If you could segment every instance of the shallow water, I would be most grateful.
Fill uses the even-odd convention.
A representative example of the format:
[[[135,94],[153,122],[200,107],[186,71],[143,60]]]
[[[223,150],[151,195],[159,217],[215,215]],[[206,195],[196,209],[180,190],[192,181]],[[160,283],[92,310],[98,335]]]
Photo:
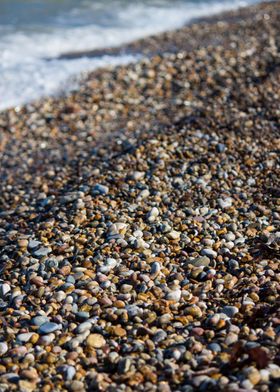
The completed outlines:
[[[70,90],[74,85],[69,78],[101,66],[127,63],[136,59],[132,56],[107,56],[97,59],[84,57],[72,60],[57,60],[57,56],[64,53],[115,46],[152,34],[176,28],[182,26],[193,18],[208,15],[254,2],[254,0],[243,1],[237,0],[171,0],[130,1],[120,0],[22,0],[0,0],[0,109],[25,103],[33,100],[42,96],[55,94],[62,89]],[[51,62],[45,59],[51,57]]]

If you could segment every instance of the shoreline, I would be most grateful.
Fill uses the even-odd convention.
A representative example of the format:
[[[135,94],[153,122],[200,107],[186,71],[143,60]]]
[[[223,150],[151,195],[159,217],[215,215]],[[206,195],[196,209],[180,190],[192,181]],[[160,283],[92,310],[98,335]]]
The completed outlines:
[[[97,391],[114,392],[277,391],[280,378],[279,338],[280,182],[279,150],[280,146],[280,0],[228,13],[228,21],[213,20],[190,26],[131,44],[138,48],[145,44],[148,54],[161,47],[162,52],[129,65],[97,70],[85,76],[78,90],[61,97],[45,98],[24,106],[3,111],[0,115],[0,392],[50,392],[56,390],[75,392]]]
[[[183,26],[173,30],[168,30],[164,32],[138,39],[128,43],[112,47],[104,48],[92,49],[81,51],[74,51],[63,53],[55,58],[59,60],[68,59],[74,59],[84,57],[93,58],[108,55],[112,55],[116,56],[121,55],[142,55],[151,57],[161,53],[173,53],[182,50],[192,50],[197,47],[197,43],[194,45],[190,43],[189,46],[179,41],[176,35],[181,34],[187,35],[192,34],[192,26],[202,27],[204,29],[213,24],[217,24],[218,22],[230,24],[239,21],[243,18],[247,18],[252,13],[254,9],[259,8],[261,4],[265,4],[268,3],[273,4],[274,1],[267,1],[267,2],[250,5],[241,6],[232,10],[225,10],[208,16],[193,18]],[[211,43],[209,36],[208,38],[208,42],[202,42],[200,46],[205,46]],[[175,41],[177,45],[173,45]]]
[[[61,60],[96,59],[100,59],[104,56],[113,56],[113,58],[120,56],[135,56],[151,57],[157,54],[164,53],[174,53],[180,50],[192,50],[199,46],[203,47],[213,43],[213,45],[222,43],[221,40],[216,41],[215,33],[208,37],[204,30],[199,34],[197,30],[193,33],[197,35],[197,39],[193,40],[193,36],[192,25],[199,27],[206,31],[210,26],[211,33],[211,24],[215,23],[221,20],[225,23],[229,23],[248,17],[259,4],[250,6],[242,6],[236,9],[221,12],[212,14],[206,17],[194,18],[187,23],[184,27],[135,40],[127,44],[120,45],[120,46],[75,52],[63,53],[55,58],[45,58],[46,61]],[[75,75],[69,76],[68,83],[66,81],[52,93],[42,95],[42,96],[23,103],[2,108],[0,112],[15,107],[20,107],[48,97],[59,97],[67,95],[77,88],[79,84],[87,74],[93,72],[97,69],[110,68],[116,65],[103,65],[92,70],[84,71]],[[187,43],[182,44],[184,36],[187,37]],[[68,89],[66,85],[72,83],[73,86]],[[201,41],[200,43],[198,37]]]

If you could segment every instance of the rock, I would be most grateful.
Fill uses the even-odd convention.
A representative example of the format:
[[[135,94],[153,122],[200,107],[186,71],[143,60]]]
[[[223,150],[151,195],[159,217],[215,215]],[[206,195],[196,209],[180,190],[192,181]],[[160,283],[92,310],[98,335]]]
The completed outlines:
[[[65,204],[70,203],[76,201],[76,200],[84,197],[84,193],[79,191],[75,192],[69,192],[62,196],[60,200],[62,204]]]
[[[92,193],[95,195],[105,195],[109,193],[109,188],[107,186],[99,184],[96,184],[93,188]]]
[[[245,376],[250,382],[253,386],[257,384],[261,381],[261,375],[259,371],[255,368],[251,366],[244,370]]]
[[[118,373],[120,374],[124,374],[128,372],[131,366],[131,360],[128,358],[123,358],[125,359],[121,359],[118,364]]]
[[[37,248],[41,245],[41,242],[40,242],[36,240],[30,239],[32,240],[29,240],[28,244],[28,248],[31,250],[33,250]]]
[[[54,340],[55,338],[55,334],[51,333],[50,334],[41,336],[39,339],[38,344],[45,346],[49,346]]]
[[[39,327],[43,324],[49,322],[49,318],[45,316],[38,316],[34,317],[31,321],[32,324],[37,326]]]
[[[2,283],[1,285],[0,283],[0,296],[1,298],[5,298],[7,294],[11,291],[11,289],[10,285],[6,283]]]
[[[133,286],[132,285],[124,284],[121,286],[121,292],[124,293],[128,293],[132,291],[133,290]]]
[[[92,326],[92,323],[88,321],[82,323],[76,328],[76,332],[77,334],[81,334],[83,333],[90,330]]]
[[[159,211],[157,207],[153,207],[147,215],[147,219],[150,223],[154,222],[159,215]]]
[[[239,312],[239,309],[237,307],[233,306],[226,306],[222,308],[222,313],[226,314],[229,318],[235,317],[233,316]]]
[[[186,309],[186,313],[196,318],[200,318],[202,316],[202,312],[200,308],[198,306],[194,305],[187,307]]]
[[[225,144],[219,143],[216,145],[216,148],[217,152],[222,153],[224,152],[226,148]]]
[[[65,379],[68,381],[69,381],[73,380],[74,376],[75,378],[76,370],[74,366],[66,365],[61,368],[63,369],[61,369]]]
[[[80,321],[86,320],[90,318],[90,316],[89,312],[88,312],[80,311],[82,312],[77,312],[75,316],[76,316],[77,319],[82,320]]]
[[[137,198],[138,201],[145,199],[150,195],[150,193],[148,189],[143,189],[145,190],[142,190],[139,194]]]
[[[112,258],[108,258],[105,263],[106,265],[110,270],[116,267],[118,263],[116,259]]]
[[[152,342],[158,343],[166,339],[167,337],[167,333],[163,330],[158,330],[154,335],[152,339],[154,341]]]
[[[134,247],[137,249],[144,249],[149,248],[149,245],[141,238],[137,238],[134,242]]]
[[[98,334],[94,333],[96,334],[90,334],[87,339],[87,345],[92,348],[97,348],[95,349],[101,348],[106,345],[106,341],[102,335]]]
[[[180,239],[181,233],[177,231],[173,230],[168,233],[167,234],[167,238],[168,238],[172,240],[176,240]]]
[[[221,352],[221,350],[222,350],[220,345],[216,343],[211,343],[208,345],[208,349],[212,351],[213,352]]]
[[[38,330],[38,333],[41,334],[47,334],[52,333],[58,330],[62,329],[62,325],[51,322],[46,322],[43,324],[41,324]]]
[[[202,256],[192,259],[188,259],[187,262],[189,264],[191,264],[195,266],[196,267],[205,267],[210,265],[210,259],[206,256]]]
[[[127,334],[125,329],[124,329],[119,326],[114,326],[116,327],[112,327],[112,331],[115,336],[122,337],[126,336],[126,334]]]
[[[181,294],[182,294],[180,289],[176,289],[176,290],[171,291],[166,294],[166,299],[169,301],[174,301],[179,302],[181,298]]]
[[[138,181],[144,178],[145,176],[145,172],[136,171],[132,173],[131,178],[136,181]]]
[[[208,248],[204,248],[203,250],[202,248],[201,254],[202,256],[206,256],[212,258],[218,257],[217,256],[217,252],[212,249]]]
[[[160,272],[161,268],[161,264],[158,262],[154,262],[153,264],[152,262],[151,269],[151,273],[150,273],[152,277],[154,277],[158,276],[158,275]]]
[[[229,346],[230,346],[238,341],[238,335],[232,332],[229,332],[226,337],[225,342],[226,345]]]
[[[19,391],[22,392],[33,392],[36,388],[36,383],[26,380],[19,380],[18,387],[19,385]]]
[[[231,207],[232,205],[232,198],[230,197],[226,197],[228,198],[220,198],[217,200],[218,204],[222,209],[226,209]]]
[[[40,258],[48,255],[52,250],[51,248],[47,247],[40,247],[40,248],[34,251],[33,254],[36,257]]]
[[[72,392],[84,392],[85,390],[84,385],[82,381],[74,380],[76,381],[74,381],[70,384],[69,389]]]
[[[5,354],[8,350],[8,346],[6,342],[0,342],[0,356]]]
[[[31,339],[34,334],[33,332],[29,333],[24,333],[17,335],[17,340],[22,343],[26,343],[31,340]]]

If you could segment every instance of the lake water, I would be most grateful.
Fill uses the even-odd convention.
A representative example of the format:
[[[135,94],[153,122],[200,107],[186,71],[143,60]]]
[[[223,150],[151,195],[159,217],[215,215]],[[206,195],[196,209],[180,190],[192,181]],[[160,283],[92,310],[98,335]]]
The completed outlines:
[[[243,1],[239,0],[171,0],[129,1],[119,0],[0,0],[0,109],[18,105],[28,102],[43,96],[55,94],[62,90],[69,90],[73,85],[72,78],[81,73],[103,66],[127,63],[135,60],[134,56],[106,56],[98,58],[56,59],[63,53],[116,46],[152,34],[180,27],[194,18],[209,15],[234,8],[254,2],[254,0]]]

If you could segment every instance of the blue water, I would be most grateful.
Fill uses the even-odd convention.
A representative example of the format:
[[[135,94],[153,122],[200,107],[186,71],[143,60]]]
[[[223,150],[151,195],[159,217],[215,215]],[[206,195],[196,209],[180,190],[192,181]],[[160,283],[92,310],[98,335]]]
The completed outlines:
[[[170,0],[129,1],[121,0],[0,0],[0,109],[23,104],[43,96],[56,94],[62,90],[68,90],[74,87],[73,77],[101,66],[120,64],[136,60],[133,56],[102,57],[98,59],[80,58],[73,60],[57,60],[57,56],[64,53],[116,46],[143,37],[182,26],[193,18],[214,14],[224,10],[233,9],[254,2],[254,0]],[[51,62],[45,59],[51,57]]]

